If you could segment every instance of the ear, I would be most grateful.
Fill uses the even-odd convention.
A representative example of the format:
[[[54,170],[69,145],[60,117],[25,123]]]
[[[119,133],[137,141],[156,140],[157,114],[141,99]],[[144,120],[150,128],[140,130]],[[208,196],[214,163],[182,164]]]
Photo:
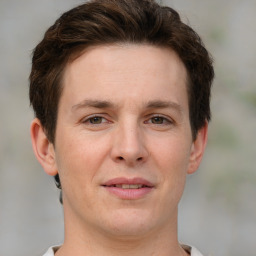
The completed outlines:
[[[37,159],[47,174],[53,176],[57,174],[58,173],[55,158],[55,153],[54,146],[48,139],[43,128],[39,119],[35,118],[32,122],[30,132],[32,143],[34,153]]]
[[[198,131],[197,136],[195,140],[192,144],[190,156],[189,167],[187,173],[190,174],[194,173],[198,168],[200,164],[206,147],[208,135],[208,122],[205,122],[205,125]]]

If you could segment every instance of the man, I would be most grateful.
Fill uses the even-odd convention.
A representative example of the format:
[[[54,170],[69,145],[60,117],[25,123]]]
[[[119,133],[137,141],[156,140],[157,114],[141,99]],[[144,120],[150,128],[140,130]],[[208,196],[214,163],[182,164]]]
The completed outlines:
[[[36,116],[31,125],[31,134],[34,152],[46,173],[55,177],[56,183],[62,193],[65,228],[65,238],[62,246],[50,248],[44,256],[91,255],[147,255],[162,256],[201,255],[195,248],[179,244],[177,236],[177,208],[185,185],[186,175],[195,172],[200,164],[207,140],[207,131],[210,114],[209,98],[211,85],[214,75],[211,59],[197,34],[180,20],[178,13],[173,9],[160,6],[152,0],[93,0],[65,13],[49,28],[40,44],[35,48],[30,79],[30,100]]]

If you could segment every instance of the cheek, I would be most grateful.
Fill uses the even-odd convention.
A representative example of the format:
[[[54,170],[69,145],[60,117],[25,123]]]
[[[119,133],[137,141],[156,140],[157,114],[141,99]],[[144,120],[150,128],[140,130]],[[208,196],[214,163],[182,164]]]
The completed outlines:
[[[169,175],[181,175],[181,173],[186,173],[188,167],[190,155],[191,145],[186,138],[182,139],[182,140],[178,138],[173,137],[169,139],[167,138],[166,138],[156,144],[152,147],[152,151],[154,156],[155,161],[161,168],[163,172]],[[170,170],[172,171],[167,171]]]
[[[64,204],[72,206],[78,212],[81,204],[76,202],[83,202],[85,209],[92,208],[94,201],[90,200],[95,193],[94,188],[97,186],[92,186],[92,184],[97,185],[97,179],[95,179],[104,159],[104,148],[100,147],[98,143],[93,143],[96,141],[83,138],[80,136],[76,136],[76,139],[67,140],[67,138],[61,142],[58,146],[59,151],[57,151],[56,158],[59,173],[62,186]]]
[[[182,195],[185,184],[187,172],[189,165],[190,153],[190,149],[191,145],[187,142],[190,141],[185,139],[180,140],[180,139],[173,138],[163,141],[155,147],[154,161],[157,166],[155,167],[161,172],[160,179],[161,179],[160,183],[163,184],[163,189],[166,195],[170,196],[170,200],[175,200],[175,198],[179,199]]]
[[[155,150],[151,153],[151,165],[154,169],[158,171],[159,185],[159,192],[157,202],[155,206],[156,215],[158,214],[162,214],[161,222],[165,223],[177,210],[177,207],[184,190],[186,179],[186,173],[188,168],[189,158],[189,143],[187,143],[185,139],[183,140],[176,138],[172,137],[172,138],[163,140],[154,145],[156,146],[151,148]]]
[[[80,183],[91,182],[96,174],[105,156],[107,151],[106,147],[101,143],[99,139],[93,138],[88,138],[88,136],[77,136],[73,136],[67,137],[61,141],[58,146],[59,151],[57,151],[56,158],[59,173],[63,180],[68,180],[68,184],[73,181]]]

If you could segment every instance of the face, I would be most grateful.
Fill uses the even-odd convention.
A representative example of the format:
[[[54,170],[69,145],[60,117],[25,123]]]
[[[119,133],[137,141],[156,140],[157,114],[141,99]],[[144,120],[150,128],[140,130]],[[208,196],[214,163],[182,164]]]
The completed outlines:
[[[99,46],[87,49],[81,56],[69,64],[66,68],[63,83],[63,93],[60,100],[54,148],[50,143],[52,162],[51,167],[45,167],[46,171],[52,175],[59,173],[62,185],[65,220],[78,226],[111,234],[129,235],[150,233],[169,228],[176,222],[177,214],[177,206],[183,191],[187,173],[192,173],[198,166],[205,141],[205,132],[194,141],[192,139],[189,117],[188,98],[186,86],[187,76],[185,67],[175,52],[168,49],[145,45],[113,45],[109,46]]]

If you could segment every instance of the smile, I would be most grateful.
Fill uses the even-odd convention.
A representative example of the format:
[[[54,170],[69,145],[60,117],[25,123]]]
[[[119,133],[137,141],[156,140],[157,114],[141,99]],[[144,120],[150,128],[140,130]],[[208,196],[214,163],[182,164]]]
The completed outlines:
[[[125,189],[139,189],[144,187],[148,187],[146,185],[140,184],[114,184],[116,185],[112,185],[111,187],[115,187]]]
[[[124,178],[116,178],[110,180],[103,184],[102,185],[106,190],[107,192],[116,197],[120,199],[130,200],[134,200],[139,199],[144,197],[153,191],[154,186],[152,183],[145,179],[141,178],[134,178],[130,179]]]

